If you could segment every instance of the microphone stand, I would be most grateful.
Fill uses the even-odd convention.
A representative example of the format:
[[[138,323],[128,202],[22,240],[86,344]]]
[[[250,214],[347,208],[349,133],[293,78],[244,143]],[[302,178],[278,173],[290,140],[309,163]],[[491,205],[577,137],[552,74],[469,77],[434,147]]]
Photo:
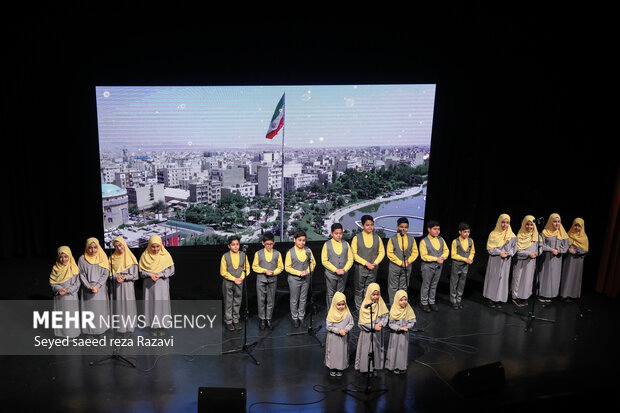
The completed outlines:
[[[247,343],[247,330],[249,315],[248,295],[247,286],[247,278],[250,274],[247,274],[242,282],[243,282],[243,292],[245,296],[245,302],[244,331],[244,335],[243,344],[241,348],[222,352],[224,354],[245,353],[254,361],[256,365],[260,365],[257,359],[253,356],[251,352],[252,348],[256,346],[259,342],[254,342],[250,344]],[[243,274],[246,274],[246,269],[247,245],[243,245]],[[240,254],[240,259],[242,258]]]
[[[319,339],[316,334],[317,331],[321,329],[322,326],[313,327],[313,316],[316,311],[316,307],[314,302],[313,293],[313,286],[312,282],[313,278],[313,271],[311,268],[312,261],[311,256],[311,252],[308,250],[305,251],[307,256],[306,261],[309,262],[308,266],[309,274],[306,276],[308,277],[310,302],[310,319],[307,334],[315,339],[322,348],[323,344]],[[293,333],[289,333],[288,336],[301,335],[306,333],[302,332],[297,332]]]
[[[372,302],[369,306],[370,314],[370,345],[368,355],[368,363],[366,377],[366,385],[364,390],[354,389],[345,389],[342,391],[362,401],[369,401],[379,397],[388,392],[388,389],[372,389],[370,382],[371,375],[375,370],[374,347],[374,336],[376,331],[373,322]],[[357,396],[356,393],[364,393],[366,400]],[[371,398],[367,398],[373,393],[379,393]]]
[[[538,299],[540,286],[539,274],[540,268],[539,268],[540,244],[540,233],[536,242],[536,254],[535,263],[534,280],[533,289],[534,293],[530,304],[530,308],[527,315],[520,311],[515,311],[515,313],[523,317],[527,317],[526,325],[524,331],[527,332],[532,332],[532,326],[534,321],[544,321],[553,323],[556,321],[549,319],[535,316],[535,304]]]
[[[114,360],[121,361],[127,364],[131,367],[136,368],[136,364],[129,360],[120,354],[119,348],[116,344],[116,330],[112,327],[114,342],[114,346],[112,350],[112,354],[101,359],[96,361],[89,362],[90,366],[98,365],[105,361],[110,359]],[[110,283],[112,286],[112,290],[110,308],[110,312],[111,320],[113,320],[114,310],[114,305],[116,302],[116,289],[117,283],[116,279],[114,275],[112,275],[112,279]]]
[[[404,232],[399,231],[400,234],[401,232],[401,245],[402,257],[403,265],[406,261],[404,245],[404,237],[406,237],[406,233],[403,231]],[[401,289],[401,276],[404,274],[406,278],[407,268],[401,265],[400,271],[399,274],[398,289]],[[408,284],[404,289],[406,292],[408,288]]]

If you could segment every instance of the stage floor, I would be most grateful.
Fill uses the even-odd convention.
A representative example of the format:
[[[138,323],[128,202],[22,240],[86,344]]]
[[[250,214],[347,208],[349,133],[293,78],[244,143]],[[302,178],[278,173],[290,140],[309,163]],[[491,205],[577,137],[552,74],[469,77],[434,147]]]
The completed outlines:
[[[583,406],[590,408],[614,400],[620,379],[617,370],[620,357],[617,348],[619,301],[586,290],[583,298],[571,303],[555,302],[544,308],[537,302],[534,308],[535,315],[555,322],[535,320],[527,332],[528,318],[514,312],[527,311],[532,307],[518,308],[509,302],[500,310],[488,308],[475,285],[470,286],[463,310],[454,310],[449,306],[444,284],[438,291],[439,312],[424,314],[414,300],[418,331],[410,335],[410,364],[406,376],[383,371],[369,382],[371,390],[388,390],[366,393],[367,378],[353,369],[358,330],[354,328],[350,344],[350,367],[341,378],[330,377],[324,363],[324,348],[309,334],[289,336],[294,330],[288,318],[288,295],[280,295],[276,307],[274,330],[259,331],[255,311],[251,311],[247,334],[247,343],[257,343],[250,353],[261,363],[257,366],[248,355],[241,353],[216,356],[198,356],[174,354],[161,356],[134,356],[135,369],[114,358],[98,365],[90,365],[101,357],[83,356],[2,356],[2,399],[5,405],[22,406],[28,410],[110,412],[197,412],[199,387],[233,387],[247,389],[247,410],[253,412],[278,411],[382,412],[545,411],[561,409],[571,411]],[[471,395],[453,382],[454,375],[465,370],[500,363],[505,373],[505,383],[484,377],[475,384],[481,394]],[[223,331],[223,351],[243,346],[243,331],[231,333]],[[314,327],[325,324],[325,307],[323,303],[313,320]],[[325,329],[321,328],[317,334],[319,341],[325,342]],[[317,302],[324,303],[324,293],[316,290]],[[410,294],[414,299],[419,290],[413,284]]]

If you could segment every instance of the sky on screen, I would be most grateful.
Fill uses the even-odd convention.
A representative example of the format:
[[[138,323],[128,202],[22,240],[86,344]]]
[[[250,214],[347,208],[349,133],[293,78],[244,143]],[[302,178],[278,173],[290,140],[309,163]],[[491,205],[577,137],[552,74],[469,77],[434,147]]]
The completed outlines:
[[[96,98],[100,148],[102,152],[120,150],[125,147],[131,151],[165,151],[243,149],[280,149],[283,132],[286,147],[307,148],[391,145],[430,145],[435,94],[435,84],[418,85],[245,86],[96,86]],[[273,140],[267,140],[265,136],[276,105],[285,92],[285,126]]]

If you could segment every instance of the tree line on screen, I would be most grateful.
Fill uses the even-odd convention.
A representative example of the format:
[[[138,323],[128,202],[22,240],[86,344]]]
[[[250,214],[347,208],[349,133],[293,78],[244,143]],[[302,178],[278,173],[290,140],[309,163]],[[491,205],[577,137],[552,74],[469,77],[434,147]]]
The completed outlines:
[[[287,234],[291,235],[300,228],[310,233],[309,238],[324,237],[320,231],[325,216],[331,212],[352,203],[376,198],[396,190],[421,185],[428,173],[428,166],[391,165],[366,171],[348,169],[332,183],[314,182],[309,186],[292,191],[287,191],[284,196],[285,220],[288,224]],[[240,231],[252,224],[259,224],[261,229],[279,232],[277,228],[279,222],[280,200],[274,197],[272,192],[263,196],[256,196],[251,200],[239,194],[230,194],[222,195],[221,199],[216,205],[192,204],[184,211],[177,211],[176,218],[190,223],[212,227],[215,231]],[[225,243],[229,235],[211,234],[190,239],[188,245],[213,244]]]

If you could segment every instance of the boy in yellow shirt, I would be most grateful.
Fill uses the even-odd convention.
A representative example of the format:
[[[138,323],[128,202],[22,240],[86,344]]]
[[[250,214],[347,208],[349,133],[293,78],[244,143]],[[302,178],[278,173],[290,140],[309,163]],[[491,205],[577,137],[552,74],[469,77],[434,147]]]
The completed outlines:
[[[438,311],[438,307],[435,302],[436,289],[440,278],[444,260],[448,258],[449,252],[448,248],[443,238],[439,236],[440,232],[440,224],[436,221],[430,220],[427,224],[428,235],[421,240],[419,246],[420,257],[422,261],[421,265],[422,281],[420,296],[422,310],[426,312],[434,311]]]
[[[473,259],[475,254],[475,250],[473,241],[470,237],[470,225],[462,221],[459,225],[459,237],[452,242],[451,249],[452,266],[450,280],[450,300],[454,309],[463,309],[462,299],[469,265],[473,263]]]
[[[336,291],[344,293],[349,270],[353,264],[353,256],[349,243],[343,240],[343,228],[341,223],[334,223],[331,227],[331,240],[326,241],[322,249],[321,256],[322,264],[325,269],[325,273],[327,308],[331,307],[333,295]]]
[[[245,253],[239,251],[240,247],[240,241],[238,236],[231,236],[228,240],[228,245],[229,251],[222,255],[220,266],[220,273],[223,278],[223,282],[222,286],[224,302],[224,321],[228,331],[240,330],[239,317],[240,309],[242,298],[242,285],[243,281],[250,271],[249,263]]]
[[[314,271],[316,264],[312,251],[307,247],[305,247],[306,239],[306,233],[302,230],[297,230],[294,235],[294,241],[295,245],[287,252],[285,260],[285,269],[288,274],[288,281],[290,292],[290,308],[293,326],[297,328],[303,325],[303,321],[305,316],[306,303],[310,279],[309,275]]]
[[[389,305],[392,306],[395,293],[399,290],[408,291],[410,277],[412,269],[412,264],[417,258],[419,254],[417,245],[414,236],[407,234],[409,227],[409,220],[405,217],[400,217],[397,222],[397,234],[389,238],[387,244],[387,250],[386,254],[389,260],[388,273],[388,287]]]
[[[271,320],[273,312],[277,282],[277,275],[281,273],[284,269],[281,253],[274,249],[275,241],[273,233],[267,232],[262,235],[262,243],[264,248],[255,253],[253,262],[252,269],[257,275],[256,287],[257,295],[258,314],[260,321],[259,327],[261,331],[266,327],[273,329]]]
[[[361,220],[363,231],[355,235],[351,242],[351,246],[355,263],[355,304],[359,312],[368,284],[376,282],[379,264],[385,256],[385,249],[382,240],[374,231],[374,220],[372,216],[368,215],[363,215]]]

